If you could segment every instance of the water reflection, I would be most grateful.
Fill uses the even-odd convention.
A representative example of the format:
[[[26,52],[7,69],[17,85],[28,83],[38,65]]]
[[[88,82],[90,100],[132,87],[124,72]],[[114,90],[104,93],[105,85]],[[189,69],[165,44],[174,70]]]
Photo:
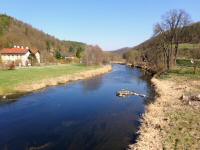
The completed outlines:
[[[120,89],[125,88],[149,95],[151,89],[149,83],[143,77],[143,73],[137,69],[132,69],[119,65],[115,65],[111,73],[88,80],[84,81],[80,81],[63,86],[57,87],[51,87],[46,90],[21,97],[16,103],[11,103],[0,105],[0,149],[17,150],[37,149],[48,150],[105,150],[109,149],[120,150],[125,149],[129,143],[133,142],[139,125],[139,119],[144,111],[146,100],[140,97],[133,96],[122,99],[115,96],[115,92]]]
[[[84,91],[88,92],[92,91],[96,91],[97,90],[101,87],[102,83],[102,76],[99,76],[97,77],[85,80],[82,81],[82,84]]]

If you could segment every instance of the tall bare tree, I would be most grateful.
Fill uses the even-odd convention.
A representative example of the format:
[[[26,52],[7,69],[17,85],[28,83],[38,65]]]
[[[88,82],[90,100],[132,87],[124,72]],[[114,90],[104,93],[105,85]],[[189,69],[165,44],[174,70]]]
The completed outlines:
[[[165,58],[167,67],[168,71],[172,65],[177,63],[176,62],[178,52],[179,42],[183,32],[184,28],[190,24],[190,16],[183,10],[171,10],[164,15],[161,22],[156,24],[154,30],[154,35],[159,38],[160,45],[163,50],[163,54]]]

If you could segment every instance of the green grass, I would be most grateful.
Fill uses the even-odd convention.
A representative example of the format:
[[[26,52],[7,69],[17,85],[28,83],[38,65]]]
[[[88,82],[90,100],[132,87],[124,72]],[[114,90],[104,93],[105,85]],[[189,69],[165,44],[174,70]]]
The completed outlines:
[[[200,49],[200,43],[198,44],[183,43],[181,44],[179,44],[179,48],[178,55],[179,58],[188,58],[189,59],[193,57],[192,54],[194,49]]]
[[[194,72],[193,67],[184,67],[178,66],[176,67],[175,67],[168,72],[166,73],[161,75],[160,78],[161,79],[166,80],[170,78],[179,78],[183,77],[189,79],[200,79],[200,69],[199,67],[194,75]]]
[[[196,70],[196,71],[195,75],[194,72],[193,63],[192,65],[191,60],[187,59],[177,59],[177,67],[172,68],[170,71],[160,76],[160,79],[167,79],[175,76],[178,77],[184,77],[192,79],[200,79],[200,65],[200,61],[198,61],[198,66],[199,66]]]
[[[176,63],[177,61],[177,66],[182,67],[193,67],[193,64],[191,63],[191,59],[177,59]],[[198,66],[200,67],[200,60],[199,60],[197,61],[196,61]]]
[[[61,65],[55,66],[37,67],[29,68],[12,70],[0,71],[0,95],[10,92],[12,93],[17,85],[23,84],[27,84],[42,81],[40,80],[47,79],[57,77],[65,75],[68,75],[85,71],[97,68],[97,66],[93,66],[87,67],[83,65],[76,64],[73,64],[69,65]]]
[[[169,71],[169,74],[173,75],[186,77],[194,79],[196,78],[197,80],[197,78],[200,79],[200,71],[198,68],[197,70],[195,74],[194,75],[193,67],[176,67],[172,69]]]
[[[200,46],[200,44],[195,44],[185,43],[181,43],[183,44],[179,44],[179,49],[188,49],[199,48]]]
[[[194,65],[190,62],[192,61],[188,59],[177,59],[177,61],[176,61],[178,66],[182,66],[191,67]]]

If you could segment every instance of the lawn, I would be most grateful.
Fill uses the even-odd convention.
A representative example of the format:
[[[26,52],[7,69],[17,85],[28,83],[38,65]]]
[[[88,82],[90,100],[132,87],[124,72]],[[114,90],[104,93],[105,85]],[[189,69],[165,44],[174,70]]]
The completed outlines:
[[[188,67],[192,67],[194,65],[190,62],[192,61],[188,59],[177,59],[176,63],[177,61],[177,66],[183,66]]]
[[[193,67],[182,67],[179,66],[175,67],[168,72],[160,76],[160,80],[161,79],[178,78],[176,79],[180,78],[191,79],[199,80],[200,78],[200,69],[199,67],[194,75]]]
[[[200,46],[200,44],[195,44],[185,43],[181,43],[183,44],[179,44],[179,49],[188,49],[199,48]]]
[[[197,63],[197,67],[195,75],[194,73],[194,69],[193,64],[192,64],[190,59],[177,59],[176,64],[177,62],[177,66],[172,68],[171,70],[170,68],[170,71],[162,75],[161,76],[162,79],[176,77],[185,77],[189,79],[200,79],[200,59]]]
[[[10,70],[0,71],[0,95],[5,94],[3,93],[13,92],[15,87],[20,84],[27,84],[42,81],[40,80],[47,79],[57,77],[65,75],[68,75],[85,71],[97,68],[97,66],[93,66],[87,67],[83,65],[77,64],[72,64],[68,65],[60,65],[52,66],[38,67],[26,68],[22,69]]]
[[[178,57],[181,58],[192,58],[193,57],[192,54],[194,49],[200,49],[200,44],[193,44],[187,43],[183,43],[179,45]]]

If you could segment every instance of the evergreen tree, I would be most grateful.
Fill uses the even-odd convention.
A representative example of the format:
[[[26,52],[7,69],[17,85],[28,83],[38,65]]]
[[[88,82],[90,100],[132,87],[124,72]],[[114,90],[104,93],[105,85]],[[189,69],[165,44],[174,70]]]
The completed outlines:
[[[62,57],[60,50],[57,50],[55,55],[56,59],[61,59]]]

